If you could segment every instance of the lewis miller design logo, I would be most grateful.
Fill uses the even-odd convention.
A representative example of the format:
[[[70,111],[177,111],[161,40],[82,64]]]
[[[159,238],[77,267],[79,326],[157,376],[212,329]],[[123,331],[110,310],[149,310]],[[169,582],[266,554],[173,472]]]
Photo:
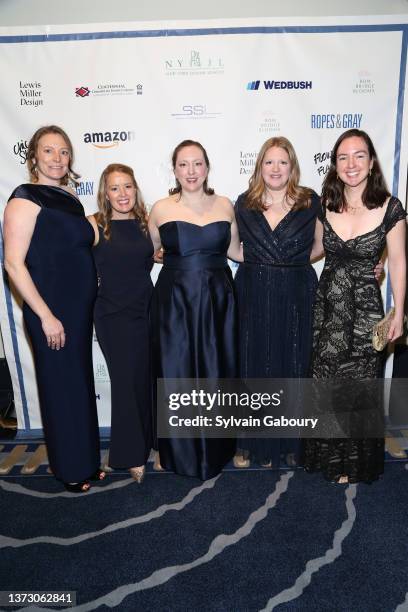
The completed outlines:
[[[89,96],[90,92],[90,89],[87,87],[82,86],[75,89],[75,94],[77,97],[81,97],[83,98]]]
[[[115,147],[122,143],[133,141],[135,138],[135,133],[132,131],[108,131],[106,132],[88,132],[84,134],[84,143],[89,144],[97,148],[104,149]]]
[[[20,105],[23,106],[27,106],[36,107],[44,105],[43,95],[42,88],[42,84],[38,81],[21,81],[20,79],[19,83]]]
[[[261,81],[259,80],[248,82],[246,86],[246,90],[251,91],[258,91],[259,89],[272,90],[297,90],[312,89],[312,81],[285,81],[265,80]]]

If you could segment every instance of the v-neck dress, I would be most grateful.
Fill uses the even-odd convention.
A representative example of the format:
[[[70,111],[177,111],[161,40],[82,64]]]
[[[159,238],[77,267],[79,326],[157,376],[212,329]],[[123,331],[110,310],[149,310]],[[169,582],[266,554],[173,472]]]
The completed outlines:
[[[240,375],[244,378],[297,378],[307,376],[312,348],[312,311],[317,285],[317,276],[309,261],[313,242],[317,215],[320,208],[320,200],[316,193],[312,195],[310,207],[302,210],[290,210],[273,230],[261,211],[249,210],[246,206],[246,193],[239,196],[235,206],[235,212],[240,236],[244,249],[244,263],[240,265],[235,278],[239,316],[239,349]],[[250,458],[261,463],[271,463],[278,468],[281,454],[297,451],[297,440],[260,439],[249,439],[241,438],[237,446],[249,452]]]
[[[367,429],[368,409],[373,409],[373,402],[379,400],[374,396],[375,386],[368,387],[366,392],[357,397],[356,391],[361,392],[361,387],[354,385],[352,381],[361,381],[382,377],[384,354],[375,351],[372,345],[373,326],[384,316],[384,312],[380,288],[374,276],[374,269],[386,245],[386,235],[406,214],[399,199],[392,197],[388,203],[384,218],[380,225],[373,230],[348,240],[343,240],[334,231],[323,210],[322,219],[324,230],[323,242],[326,255],[325,266],[319,281],[314,311],[313,334],[313,352],[311,374],[315,379],[346,379],[349,383],[340,385],[342,390],[337,403],[342,410],[348,412],[353,419],[354,429],[359,431],[359,423]],[[350,482],[370,482],[377,479],[383,471],[384,461],[384,439],[373,435],[369,437],[330,439],[311,439],[305,441],[303,464],[308,471],[322,471],[327,480],[337,480],[340,475],[347,475]],[[375,416],[381,418],[382,402]]]

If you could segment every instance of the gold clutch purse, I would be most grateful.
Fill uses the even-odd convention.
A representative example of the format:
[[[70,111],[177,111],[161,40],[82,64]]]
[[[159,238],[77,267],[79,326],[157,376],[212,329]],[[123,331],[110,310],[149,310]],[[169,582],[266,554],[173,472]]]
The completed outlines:
[[[395,308],[391,308],[381,320],[374,326],[373,331],[372,342],[373,348],[377,351],[382,351],[386,346],[388,342],[388,334],[390,329],[391,323],[395,313]]]

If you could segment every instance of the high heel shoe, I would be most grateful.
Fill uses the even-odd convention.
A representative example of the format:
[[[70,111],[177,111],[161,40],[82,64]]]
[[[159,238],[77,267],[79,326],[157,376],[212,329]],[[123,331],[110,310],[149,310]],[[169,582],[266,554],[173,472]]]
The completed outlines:
[[[233,458],[233,464],[235,468],[240,468],[238,469],[246,468],[250,467],[250,461],[249,459],[245,459],[242,454],[236,454]]]
[[[89,478],[89,480],[94,481],[101,481],[105,479],[106,475],[105,471],[101,470],[102,469],[97,469]]]
[[[67,491],[73,493],[85,493],[89,491],[91,487],[90,483],[87,481],[81,481],[83,482],[75,483],[63,483],[64,486]]]
[[[160,462],[160,457],[159,452],[156,452],[153,466],[153,470],[156,471],[165,471]]]
[[[137,467],[133,467],[129,469],[129,471],[133,479],[139,484],[143,482],[145,475],[145,466],[139,466]]]

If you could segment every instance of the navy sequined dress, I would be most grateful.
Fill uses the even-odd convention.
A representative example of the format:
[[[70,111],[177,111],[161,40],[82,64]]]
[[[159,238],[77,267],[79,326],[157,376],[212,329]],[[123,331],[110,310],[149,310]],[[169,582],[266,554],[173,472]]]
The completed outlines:
[[[309,369],[312,347],[312,312],[317,283],[317,276],[309,261],[313,242],[317,215],[320,207],[320,201],[317,195],[313,194],[310,207],[302,210],[290,210],[273,230],[262,212],[246,208],[246,193],[242,193],[236,202],[235,211],[240,236],[244,249],[244,263],[240,265],[235,278],[239,315],[239,348],[240,374],[242,378],[297,378],[306,377]],[[251,459],[263,464],[271,462],[274,468],[279,466],[281,454],[298,453],[298,440],[260,439],[241,438],[237,445],[248,453]]]

